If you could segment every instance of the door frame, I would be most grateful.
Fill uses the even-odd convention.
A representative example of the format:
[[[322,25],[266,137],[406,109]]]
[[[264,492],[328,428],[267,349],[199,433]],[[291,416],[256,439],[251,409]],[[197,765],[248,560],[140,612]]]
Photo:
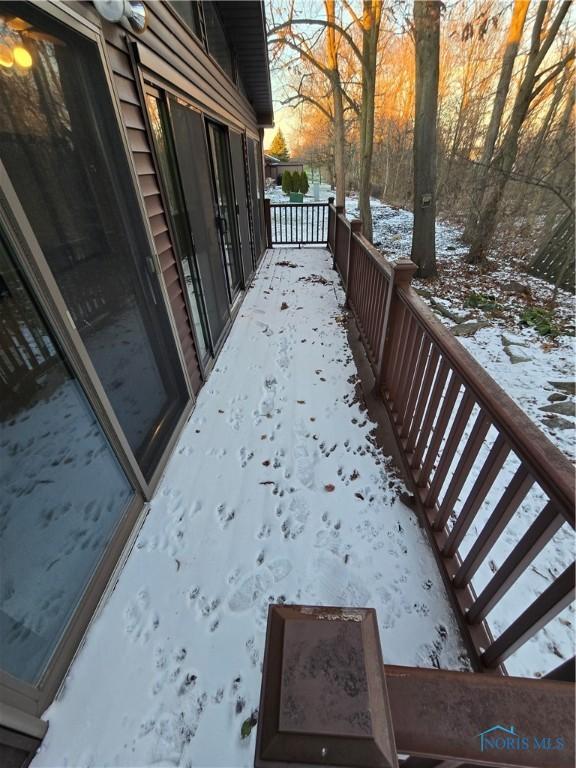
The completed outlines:
[[[215,216],[219,222],[221,218],[217,197],[217,188],[216,171],[214,154],[216,150],[213,146],[209,133],[210,125],[215,125],[225,138],[228,168],[230,172],[229,177],[234,207],[234,219],[236,231],[236,235],[234,239],[238,246],[239,252],[235,254],[240,271],[240,285],[234,294],[228,276],[228,270],[226,264],[226,257],[223,232],[221,226],[217,223],[218,238],[221,254],[221,258],[224,265],[228,289],[230,310],[236,305],[241,294],[247,288],[241,251],[241,245],[238,216],[237,201],[235,191],[232,168],[232,162],[229,137],[229,126],[222,122],[203,115],[204,131],[211,172],[211,183]]]
[[[0,223],[12,253],[27,285],[60,349],[67,364],[74,374],[134,492],[112,534],[109,544],[102,554],[37,684],[25,683],[0,669],[0,725],[40,739],[48,725],[38,718],[55,696],[98,608],[107,598],[128,555],[147,512],[147,501],[151,499],[182,430],[196,403],[170,304],[137,178],[114,84],[112,70],[102,29],[62,3],[32,1],[31,6],[80,35],[93,44],[105,81],[129,175],[130,193],[140,211],[137,225],[144,231],[162,300],[160,306],[167,314],[188,398],[154,472],[148,482],[143,475],[101,383],[3,164],[0,161]]]
[[[170,136],[170,140],[174,145],[174,138],[171,120],[168,96],[165,91],[145,80],[137,61],[133,61],[139,96],[143,101],[144,105],[143,109],[145,125],[157,179],[160,187],[170,239],[175,256],[176,267],[183,288],[183,292],[189,322],[192,332],[203,382],[206,380],[216,355],[206,314],[205,293],[201,274],[197,263],[193,235],[191,231],[191,238],[192,252],[190,256],[193,260],[197,278],[201,291],[199,298],[202,306],[200,310],[207,330],[207,354],[203,360],[200,356],[196,330],[188,292],[185,287],[185,279],[182,268],[177,239],[174,232],[174,226],[168,203],[169,197],[166,191],[166,183],[161,171],[145,97],[150,96],[157,99],[163,106],[168,117]],[[175,183],[180,188],[181,182],[178,168]],[[173,160],[178,165],[177,156]],[[184,199],[183,191],[180,189],[180,193]]]

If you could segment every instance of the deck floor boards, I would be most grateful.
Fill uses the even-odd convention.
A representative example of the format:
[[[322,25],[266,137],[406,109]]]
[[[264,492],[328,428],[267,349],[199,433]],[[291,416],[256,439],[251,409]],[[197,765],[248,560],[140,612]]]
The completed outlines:
[[[325,248],[268,250],[212,373],[181,436],[120,579],[89,631],[61,694],[46,714],[51,726],[33,766],[106,766],[111,765],[252,766],[255,735],[241,739],[241,725],[257,707],[268,602],[376,607],[386,663],[466,669],[468,662],[434,558],[414,515],[397,497],[403,485],[369,435],[373,427],[355,399],[356,372],[342,320],[344,295]]]

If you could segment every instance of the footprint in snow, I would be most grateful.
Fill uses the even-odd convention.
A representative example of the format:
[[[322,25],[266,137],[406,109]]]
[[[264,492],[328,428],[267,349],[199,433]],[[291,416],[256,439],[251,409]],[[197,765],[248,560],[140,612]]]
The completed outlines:
[[[278,559],[267,564],[260,566],[257,573],[249,575],[241,582],[228,601],[228,606],[232,612],[242,612],[247,610],[257,602],[261,597],[265,595],[272,585],[281,581],[287,577],[292,570],[292,565],[290,561],[286,559]]]

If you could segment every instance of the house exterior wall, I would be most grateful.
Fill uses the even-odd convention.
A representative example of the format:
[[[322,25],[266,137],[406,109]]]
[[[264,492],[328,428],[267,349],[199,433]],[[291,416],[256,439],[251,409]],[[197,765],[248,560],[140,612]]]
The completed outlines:
[[[165,212],[151,140],[147,127],[142,85],[148,81],[187,98],[205,114],[259,142],[259,127],[255,113],[239,85],[233,82],[206,50],[202,43],[170,5],[160,2],[148,3],[148,27],[142,35],[136,35],[117,25],[104,22],[90,4],[71,0],[66,4],[99,27],[106,42],[107,55],[141,193],[145,203],[150,227],[175,321],[180,342],[195,394],[202,386],[202,377],[192,325],[186,307],[183,278],[177,266],[173,242]]]
[[[282,176],[283,172],[287,170],[292,173],[296,171],[302,173],[304,169],[303,164],[295,163],[287,163],[273,164],[265,163],[265,177],[274,179],[275,180]]]
[[[249,226],[257,265],[264,252],[263,222],[262,129],[241,85],[232,82],[171,6],[163,2],[147,3],[149,26],[143,34],[137,36],[121,26],[104,22],[90,3],[70,0],[59,4],[30,3],[50,13],[60,22],[82,33],[84,26],[91,39],[97,41],[107,77],[136,186],[146,237],[151,246],[165,301],[165,311],[169,314],[182,365],[186,370],[191,399],[170,440],[170,451],[192,407],[194,397],[208,374],[201,362],[182,269],[176,254],[176,245],[154,148],[145,100],[147,87],[152,87],[184,99],[209,118],[242,135],[245,147],[256,147],[257,190],[249,187],[245,198],[250,202]],[[99,599],[130,536],[145,498],[150,497],[169,454],[168,448],[153,480],[145,483],[137,468],[128,473],[136,491],[129,518],[123,520],[106,554],[107,562],[101,566],[89,585],[75,619],[70,625],[70,637],[58,652],[53,673],[43,690],[30,695],[24,686],[7,687],[0,669],[0,703],[8,707],[0,709],[0,763],[3,757],[3,729],[26,738],[41,739],[43,727],[38,717],[55,693]],[[245,272],[250,268],[248,257],[243,253]],[[96,401],[100,393],[96,387],[93,397]],[[112,418],[111,432],[118,427]],[[261,209],[258,216],[254,210],[256,204]],[[250,161],[246,158],[246,176]],[[126,449],[121,440],[119,450]],[[117,442],[110,440],[114,450]]]

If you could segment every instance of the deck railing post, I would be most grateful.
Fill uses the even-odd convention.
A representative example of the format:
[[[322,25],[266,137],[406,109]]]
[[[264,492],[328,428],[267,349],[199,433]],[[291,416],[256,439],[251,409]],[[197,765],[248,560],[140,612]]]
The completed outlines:
[[[362,221],[358,219],[350,220],[350,227],[347,252],[346,287],[346,306],[349,306],[349,300],[352,284],[354,261],[353,255],[354,251],[353,246],[353,238],[355,234],[362,235]]]
[[[266,234],[267,244],[267,248],[272,248],[272,238],[271,215],[271,204],[270,199],[266,198],[264,200],[264,213]]]
[[[397,294],[397,288],[408,288],[417,267],[410,259],[400,259],[392,264],[392,272],[389,283],[383,320],[383,330],[381,336],[380,348],[378,352],[376,388],[381,389],[385,379],[386,357],[387,351],[391,348],[395,334],[400,332],[400,316],[401,308]]]
[[[340,206],[336,205],[335,208],[334,243],[333,264],[333,268],[336,269],[336,265],[338,254],[338,236],[339,216],[345,212],[345,207],[341,205]]]
[[[334,258],[334,237],[332,231],[335,226],[334,213],[333,209],[334,201],[334,197],[330,196],[328,199],[328,217],[327,240],[328,240],[327,245]]]

